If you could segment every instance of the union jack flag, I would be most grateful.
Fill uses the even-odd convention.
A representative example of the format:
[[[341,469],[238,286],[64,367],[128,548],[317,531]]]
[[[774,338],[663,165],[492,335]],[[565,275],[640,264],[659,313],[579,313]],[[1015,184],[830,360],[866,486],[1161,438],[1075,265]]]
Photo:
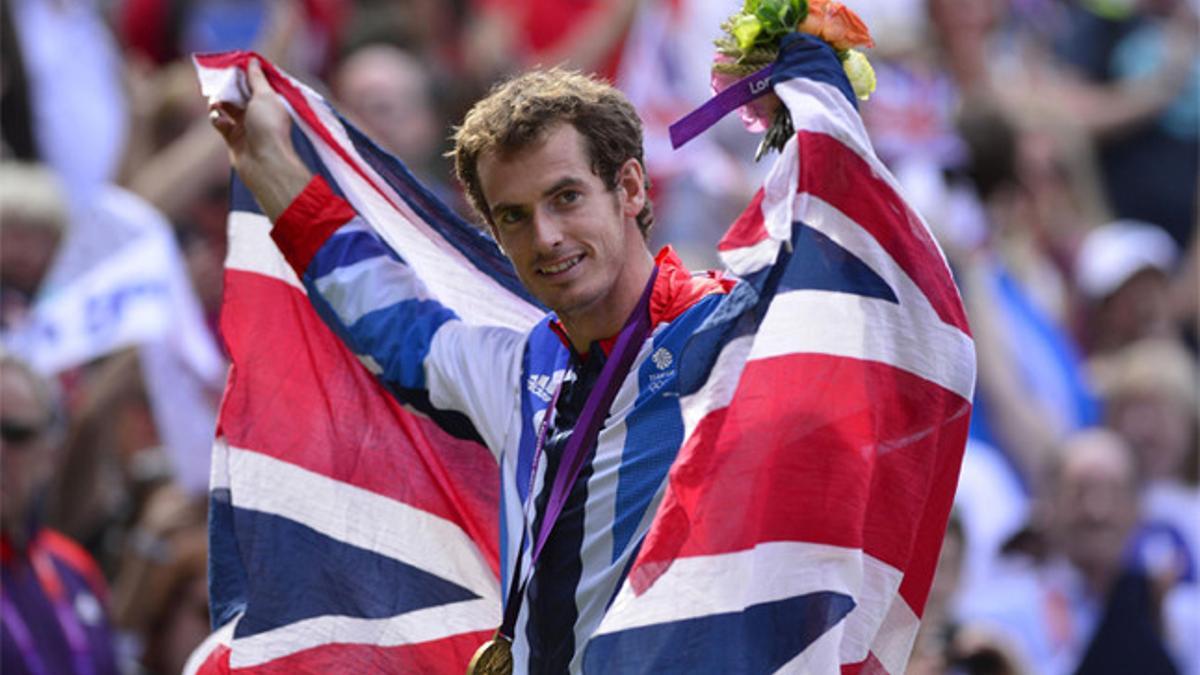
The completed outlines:
[[[335,672],[353,668],[366,672],[460,672],[474,650],[499,624],[498,495],[495,460],[480,443],[454,437],[431,419],[391,397],[318,318],[298,277],[270,238],[271,225],[237,176],[233,178],[221,332],[232,362],[214,445],[210,501],[210,601],[215,633],[194,653],[188,672]],[[314,92],[264,62],[268,76],[296,117],[294,145],[311,168],[352,196],[360,210],[387,214],[374,220],[415,266],[458,273],[437,275],[439,296],[478,321],[527,329],[543,312],[528,301],[499,250],[493,244],[426,193],[402,167],[338,117]],[[246,88],[244,70],[253,54],[237,52],[195,58],[206,95],[235,101]]]
[[[599,625],[580,648],[582,672],[903,672],[922,613],[956,486],[974,387],[974,347],[949,269],[922,219],[905,204],[893,179],[875,157],[840,69],[816,68],[782,61],[773,82],[797,129],[753,201],[718,246],[724,262],[742,280],[674,353],[643,349],[642,362],[677,369],[681,447],[660,484],[646,534]],[[210,584],[216,634],[194,655],[188,672],[461,672],[475,647],[488,637],[500,620],[500,576],[512,567],[501,545],[497,460],[483,445],[410,397],[402,404],[371,375],[379,366],[354,355],[319,318],[296,274],[269,236],[270,226],[235,178],[222,331],[233,361],[213,457]],[[453,214],[307,88],[265,63],[268,79],[292,109],[296,149],[460,317],[469,322],[528,332],[544,312],[524,291],[495,245]],[[196,58],[204,91],[212,98],[245,99],[244,68],[253,55],[241,52]],[[553,382],[530,378],[530,392],[549,391]]]

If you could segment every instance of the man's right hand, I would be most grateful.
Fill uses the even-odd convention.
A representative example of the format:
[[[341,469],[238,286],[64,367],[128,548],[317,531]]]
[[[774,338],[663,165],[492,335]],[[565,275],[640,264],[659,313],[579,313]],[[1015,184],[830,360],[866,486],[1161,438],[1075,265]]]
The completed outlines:
[[[292,122],[283,101],[269,84],[257,59],[253,59],[247,67],[247,78],[251,95],[244,109],[228,103],[215,103],[210,108],[210,118],[213,125],[222,136],[228,148],[231,164],[258,202],[264,213],[274,222],[311,180],[312,176],[292,147],[290,136]]]

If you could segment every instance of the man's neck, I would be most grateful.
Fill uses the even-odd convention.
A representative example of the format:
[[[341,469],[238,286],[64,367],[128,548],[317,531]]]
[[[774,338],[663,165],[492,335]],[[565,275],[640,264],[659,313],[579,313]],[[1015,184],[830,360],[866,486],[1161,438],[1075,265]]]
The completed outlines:
[[[622,284],[595,306],[585,308],[576,313],[559,315],[559,319],[575,352],[579,354],[587,354],[593,342],[616,336],[624,326],[637,305],[654,269],[654,262],[647,252],[629,263],[635,266]]]

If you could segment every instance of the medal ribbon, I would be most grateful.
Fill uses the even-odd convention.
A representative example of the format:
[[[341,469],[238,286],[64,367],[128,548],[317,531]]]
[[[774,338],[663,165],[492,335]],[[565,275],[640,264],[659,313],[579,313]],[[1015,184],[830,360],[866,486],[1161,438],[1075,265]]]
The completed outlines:
[[[668,128],[673,149],[677,149],[713,125],[730,112],[770,92],[770,79],[774,69],[773,63],[737,81],[714,96],[698,108],[674,123]]]
[[[22,654],[22,660],[28,670],[35,675],[47,675],[46,668],[34,644],[33,639],[25,623],[7,595],[0,594],[0,614],[4,624],[8,626],[19,650]]]
[[[70,647],[75,671],[79,675],[91,675],[95,670],[91,657],[86,630],[68,601],[68,592],[52,561],[35,540],[30,546],[28,553],[31,565],[41,587],[49,598],[53,607],[57,621]],[[5,624],[9,626],[21,652],[26,666],[36,673],[45,673],[45,665],[33,641],[28,628],[7,594],[0,593],[0,613]]]
[[[525,541],[524,533],[519,549],[503,621],[497,633],[511,642],[524,593],[542,550],[593,447],[602,423],[643,342],[650,332],[649,301],[659,269],[655,267],[636,307],[619,334],[611,353],[586,400],[575,427],[567,441],[559,467],[554,478],[540,530],[534,542],[527,573],[522,575],[521,565]],[[543,421],[535,451],[539,456],[549,430],[548,422],[558,399],[557,391]],[[535,454],[534,473],[538,461]]]

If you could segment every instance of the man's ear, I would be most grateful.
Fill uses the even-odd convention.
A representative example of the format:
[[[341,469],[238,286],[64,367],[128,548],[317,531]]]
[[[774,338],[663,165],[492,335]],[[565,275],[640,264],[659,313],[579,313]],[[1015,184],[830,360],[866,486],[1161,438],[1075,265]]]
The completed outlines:
[[[645,178],[644,169],[640,161],[635,158],[630,158],[619,169],[617,179],[617,188],[620,193],[623,216],[636,218],[645,206],[647,198],[645,187]]]

